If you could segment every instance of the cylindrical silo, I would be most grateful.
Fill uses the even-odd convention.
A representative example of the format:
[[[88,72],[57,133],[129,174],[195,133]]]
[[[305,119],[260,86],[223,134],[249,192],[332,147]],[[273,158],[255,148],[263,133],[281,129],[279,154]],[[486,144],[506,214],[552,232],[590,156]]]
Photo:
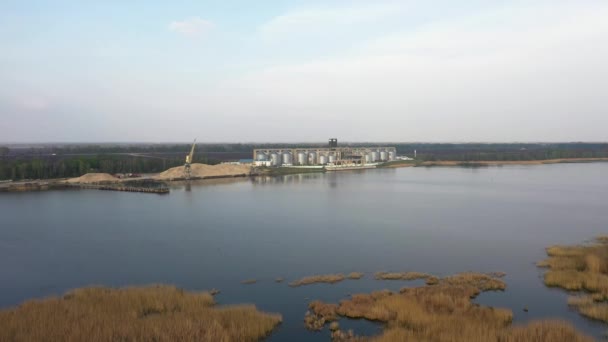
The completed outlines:
[[[293,163],[293,159],[291,153],[287,152],[285,152],[282,157],[282,161],[284,165],[291,165]]]
[[[389,154],[389,160],[392,161],[396,160],[396,152],[392,151],[390,151]]]
[[[369,164],[372,163],[372,158],[371,154],[365,154],[364,158],[365,162],[365,164]]]
[[[262,152],[258,152],[256,156],[256,159],[259,161],[265,161],[267,160],[267,156],[266,154]]]
[[[334,155],[329,155],[328,160],[329,163],[335,163],[336,159],[336,156]]]
[[[328,159],[327,156],[323,155],[320,155],[319,158],[319,164],[323,165],[327,164]]]
[[[312,165],[316,165],[318,164],[317,160],[317,156],[316,152],[310,152],[309,155],[309,163]]]
[[[383,161],[387,161],[388,159],[388,152],[384,151],[381,151],[380,154],[380,160]]]
[[[280,154],[276,153],[272,153],[270,156],[271,164],[273,166],[277,166],[281,165],[281,158]]]
[[[379,160],[380,156],[379,157],[379,152],[375,151],[372,151],[371,154],[372,162],[375,162]]]
[[[308,161],[307,154],[304,152],[299,152],[297,155],[297,163],[300,165],[306,165]]]

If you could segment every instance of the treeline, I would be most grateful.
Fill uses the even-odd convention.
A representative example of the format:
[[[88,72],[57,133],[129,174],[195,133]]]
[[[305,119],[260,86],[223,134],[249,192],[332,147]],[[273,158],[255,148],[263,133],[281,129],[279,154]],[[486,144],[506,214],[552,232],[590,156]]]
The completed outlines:
[[[565,144],[437,144],[427,145],[423,144],[413,145],[397,145],[398,154],[405,154],[409,156],[413,156],[416,150],[417,159],[428,161],[438,161],[442,160],[453,161],[515,161],[581,158],[608,158],[608,144],[569,143]]]
[[[466,162],[471,161],[524,161],[537,160],[560,159],[587,158],[608,158],[608,151],[580,151],[558,150],[546,151],[530,151],[508,152],[487,152],[483,151],[475,152],[445,153],[417,153],[416,159],[426,161],[462,161]]]
[[[45,145],[0,147],[0,180],[37,179],[75,177],[89,172],[120,173],[149,173],[160,172],[174,166],[183,165],[185,156],[191,147],[185,144],[105,144],[103,145],[67,145],[55,146]],[[583,158],[608,158],[608,143],[461,143],[457,144],[439,143],[364,143],[339,143],[339,146],[395,146],[399,155],[414,156],[414,150],[419,161],[505,161]],[[224,161],[250,158],[254,149],[261,148],[271,148],[326,147],[327,143],[307,144],[263,143],[265,144],[197,144],[194,162],[201,163],[214,164]]]
[[[121,173],[152,173],[161,172],[169,168],[185,164],[183,158],[151,158],[143,157],[96,155],[98,156],[47,158],[34,158],[30,159],[20,158],[4,158],[0,159],[0,180],[9,180],[62,178],[77,177],[90,172],[98,172],[114,174]],[[212,164],[218,163],[218,161],[201,158],[198,162]]]
[[[431,154],[437,156],[457,155],[461,156],[478,153],[486,153],[490,156],[508,154],[523,155],[528,152],[532,156],[538,156],[549,153],[556,155],[564,152],[564,158],[568,158],[572,155],[578,156],[584,153],[604,153],[608,151],[608,143],[407,143],[385,142],[381,143],[373,142],[349,143],[339,142],[339,146],[395,146],[400,154],[413,154],[414,149],[420,154]],[[0,156],[41,156],[53,154],[62,155],[107,154],[115,154],[134,153],[167,155],[176,154],[184,156],[189,152],[191,145],[187,144],[175,144],[82,144],[60,145],[0,146]],[[254,149],[273,148],[326,147],[327,142],[320,143],[197,143],[196,153],[243,153],[251,155]]]

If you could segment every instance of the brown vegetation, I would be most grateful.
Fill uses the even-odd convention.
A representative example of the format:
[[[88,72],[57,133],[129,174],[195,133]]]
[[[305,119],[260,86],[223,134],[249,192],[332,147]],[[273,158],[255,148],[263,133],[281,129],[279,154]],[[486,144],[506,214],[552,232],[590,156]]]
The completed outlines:
[[[328,283],[333,284],[344,280],[345,276],[342,274],[329,274],[327,275],[317,275],[305,277],[295,281],[289,283],[289,286],[295,287],[317,283]]]
[[[490,276],[496,278],[502,278],[506,276],[506,273],[504,272],[488,272],[490,273],[486,273]]]
[[[361,277],[364,277],[364,274],[360,272],[352,272],[347,275],[348,280],[349,279],[356,280],[363,278]]]
[[[537,266],[549,268],[544,277],[544,283],[551,287],[559,287],[571,291],[584,291],[589,294],[569,298],[568,304],[579,311],[584,316],[601,321],[608,322],[608,236],[600,236],[591,244],[572,246],[552,246],[546,249],[549,258],[538,263]]]
[[[255,279],[247,279],[242,281],[241,280],[241,284],[249,285],[257,283],[257,280]]]
[[[407,281],[419,279],[427,279],[433,276],[425,273],[415,272],[377,272],[375,275],[375,279],[380,280],[405,280]]]
[[[252,305],[218,307],[214,305],[213,297],[208,293],[187,292],[171,286],[152,286],[148,287],[116,289],[99,287],[74,290],[60,297],[28,301],[15,308],[0,311],[0,341],[208,341],[257,341],[271,332],[282,320],[281,315],[261,313]]]
[[[481,306],[470,301],[482,291],[505,290],[506,284],[492,275],[467,272],[440,279],[423,273],[412,273],[408,276],[388,276],[387,279],[422,279],[422,275],[436,280],[436,284],[412,288],[403,288],[398,294],[385,290],[373,292],[369,294],[357,294],[336,304],[325,303],[318,301],[311,302],[305,320],[312,323],[316,330],[322,329],[323,325],[335,321],[340,317],[344,317],[382,322],[386,324],[386,331],[371,340],[376,341],[547,341],[551,340],[592,341],[592,339],[578,333],[568,324],[561,322],[538,322],[522,327],[511,326],[512,316],[511,310]],[[359,340],[352,333],[348,334],[336,329],[332,334],[333,340]]]

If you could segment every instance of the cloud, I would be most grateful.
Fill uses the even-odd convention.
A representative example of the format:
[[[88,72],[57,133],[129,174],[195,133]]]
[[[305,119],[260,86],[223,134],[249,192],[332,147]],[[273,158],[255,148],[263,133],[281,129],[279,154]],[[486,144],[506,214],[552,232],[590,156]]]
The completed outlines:
[[[324,118],[338,134],[352,140],[348,132],[359,132],[370,139],[442,141],[485,140],[491,141],[534,140],[606,140],[608,136],[600,126],[608,124],[608,104],[605,100],[608,83],[608,47],[604,43],[608,38],[608,4],[589,2],[577,4],[518,5],[479,12],[463,17],[429,23],[412,29],[381,36],[337,55],[266,68],[226,84],[226,91],[238,94],[243,108],[262,113],[279,125],[289,125],[293,122],[315,122],[314,118]]]
[[[327,7],[302,8],[293,10],[285,13],[274,18],[260,26],[259,31],[262,35],[268,37],[307,33],[323,33],[340,26],[344,27],[361,24],[374,22],[386,17],[398,15],[404,8],[404,6],[390,3],[379,3],[351,6]]]
[[[202,19],[199,17],[194,17],[179,21],[174,21],[169,24],[168,29],[173,32],[192,37],[195,36],[199,36],[208,32],[214,27],[213,23],[207,20]]]

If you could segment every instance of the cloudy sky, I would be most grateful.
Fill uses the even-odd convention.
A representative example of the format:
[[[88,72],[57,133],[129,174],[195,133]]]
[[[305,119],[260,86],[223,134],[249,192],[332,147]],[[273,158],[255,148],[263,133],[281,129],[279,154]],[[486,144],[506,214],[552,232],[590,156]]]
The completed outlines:
[[[608,141],[608,0],[586,0],[348,1],[246,1],[121,1],[3,0],[0,12],[0,142],[189,141],[196,137],[202,142],[323,141],[332,136],[344,141]]]

